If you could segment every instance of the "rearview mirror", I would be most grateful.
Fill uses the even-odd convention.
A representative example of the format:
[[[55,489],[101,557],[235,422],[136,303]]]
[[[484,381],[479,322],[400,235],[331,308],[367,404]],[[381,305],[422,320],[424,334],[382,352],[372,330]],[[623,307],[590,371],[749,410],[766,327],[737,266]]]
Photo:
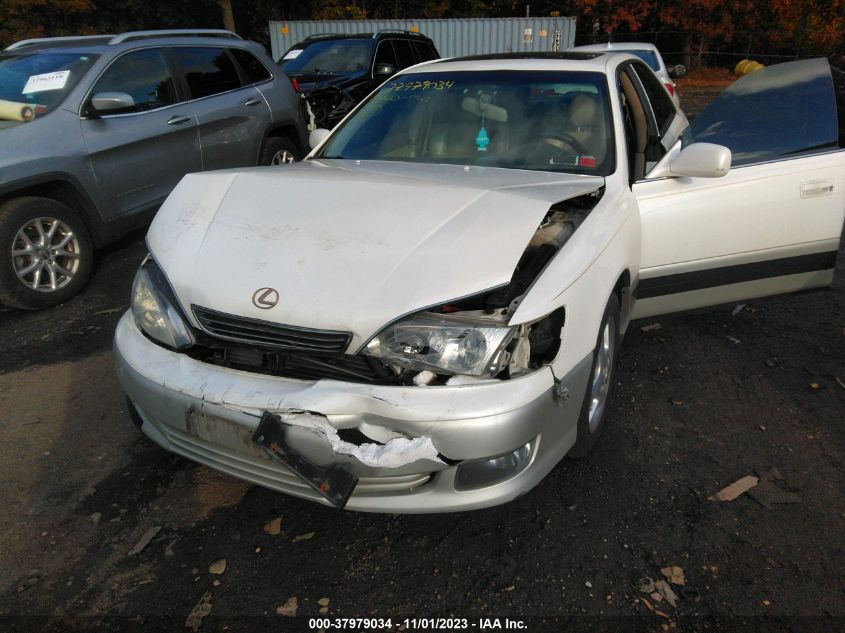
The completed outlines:
[[[132,96],[126,93],[120,92],[101,92],[94,95],[91,101],[91,105],[94,110],[98,112],[107,112],[127,109],[136,106]]]
[[[309,146],[313,149],[320,145],[327,137],[330,133],[330,131],[326,129],[321,128],[317,128],[310,133],[309,138]]]
[[[389,76],[395,74],[396,70],[395,66],[391,64],[387,63],[379,63],[376,68],[376,75],[381,76]]]

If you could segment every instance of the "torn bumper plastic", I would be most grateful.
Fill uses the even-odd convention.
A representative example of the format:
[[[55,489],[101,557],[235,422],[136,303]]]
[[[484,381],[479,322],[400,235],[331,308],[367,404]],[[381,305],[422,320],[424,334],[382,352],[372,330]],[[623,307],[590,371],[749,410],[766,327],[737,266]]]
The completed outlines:
[[[553,398],[555,379],[548,367],[516,379],[450,387],[385,387],[325,380],[313,382],[287,379],[216,367],[161,348],[142,336],[130,315],[123,315],[115,334],[115,354],[120,380],[143,421],[142,431],[168,450],[256,484],[329,505],[327,498],[287,467],[271,459],[252,439],[264,410],[277,415],[285,422],[285,443],[299,456],[320,469],[339,465],[359,479],[345,507],[363,511],[420,513],[468,510],[501,504],[529,491],[548,473],[575,441],[577,419],[589,377],[590,357],[586,358],[563,379],[574,397],[562,405]],[[461,463],[495,460],[523,450],[530,444],[528,459],[512,460],[519,467],[490,485],[467,489],[454,483]],[[345,428],[361,434],[365,442],[343,440]]]

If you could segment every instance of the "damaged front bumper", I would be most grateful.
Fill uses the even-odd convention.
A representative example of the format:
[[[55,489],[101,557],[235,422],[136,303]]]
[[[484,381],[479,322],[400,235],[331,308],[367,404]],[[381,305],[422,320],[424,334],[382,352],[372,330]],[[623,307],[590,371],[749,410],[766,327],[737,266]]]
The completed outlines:
[[[328,380],[302,381],[250,373],[214,366],[159,347],[142,336],[129,312],[120,320],[115,337],[115,354],[121,382],[143,421],[142,431],[164,448],[226,473],[269,488],[329,505],[327,498],[287,467],[271,459],[252,439],[264,411],[278,416],[286,425],[285,443],[300,456],[318,467],[341,466],[358,479],[345,507],[362,511],[417,513],[470,510],[504,503],[530,490],[550,471],[575,441],[577,420],[589,376],[590,356],[582,361],[557,383],[548,367],[518,378],[457,386],[415,387],[377,386]],[[566,402],[554,397],[557,385],[564,385],[572,396]]]

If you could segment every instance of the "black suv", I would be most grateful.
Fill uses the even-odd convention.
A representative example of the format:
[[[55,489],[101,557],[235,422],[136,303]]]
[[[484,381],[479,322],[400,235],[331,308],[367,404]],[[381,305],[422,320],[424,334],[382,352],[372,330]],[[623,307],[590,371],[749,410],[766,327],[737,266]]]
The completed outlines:
[[[398,30],[381,30],[376,33],[346,34],[316,34],[293,46],[278,61],[285,74],[294,82],[294,86],[305,96],[312,116],[311,127],[331,128],[355,105],[397,71],[419,63],[440,58],[439,54],[432,40],[420,33]]]

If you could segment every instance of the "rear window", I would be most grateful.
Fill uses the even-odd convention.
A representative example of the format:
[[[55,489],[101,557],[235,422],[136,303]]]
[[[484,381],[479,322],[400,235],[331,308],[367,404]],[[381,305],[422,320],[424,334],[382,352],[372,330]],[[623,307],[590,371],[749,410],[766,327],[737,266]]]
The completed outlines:
[[[369,65],[372,41],[354,40],[326,40],[310,43],[301,48],[294,48],[288,51],[279,62],[286,74],[323,74],[327,75],[344,74],[349,74],[369,69]]]
[[[425,42],[418,42],[416,41],[412,43],[418,62],[423,62],[439,58],[432,46]]]
[[[830,67],[825,59],[811,59],[774,65],[744,76],[732,84],[713,101],[692,123],[692,137],[695,142],[708,142],[722,145],[731,149],[733,166],[780,159],[829,150],[838,147],[838,127],[836,101]]]
[[[177,61],[183,72],[187,81],[192,98],[200,98],[229,91],[241,87],[241,83],[233,62],[229,57],[224,48],[208,47],[175,47],[173,51]]]
[[[635,55],[647,63],[652,70],[656,71],[660,71],[660,64],[654,52],[650,50],[640,49],[633,49],[625,50],[613,49],[619,52],[626,52]]]

